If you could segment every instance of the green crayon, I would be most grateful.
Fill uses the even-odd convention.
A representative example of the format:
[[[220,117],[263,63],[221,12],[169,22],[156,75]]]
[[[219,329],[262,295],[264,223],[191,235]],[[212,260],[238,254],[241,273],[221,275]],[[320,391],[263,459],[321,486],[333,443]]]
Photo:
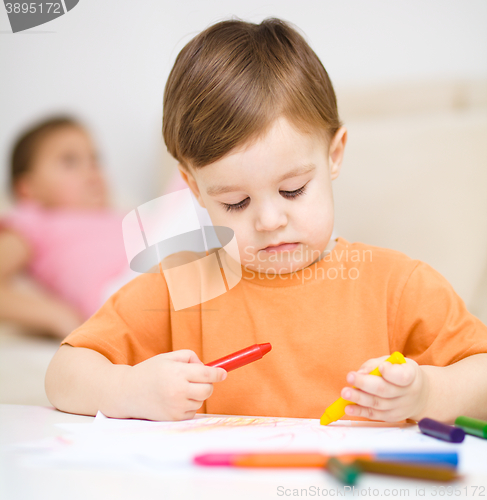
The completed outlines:
[[[343,483],[347,485],[354,485],[360,474],[361,474],[361,470],[357,467],[351,464],[346,464],[341,461],[335,457],[331,457],[327,462],[326,468],[332,475]]]
[[[463,416],[458,416],[455,421],[455,426],[462,428],[466,433],[477,436],[482,438],[487,439],[487,421],[472,418]]]

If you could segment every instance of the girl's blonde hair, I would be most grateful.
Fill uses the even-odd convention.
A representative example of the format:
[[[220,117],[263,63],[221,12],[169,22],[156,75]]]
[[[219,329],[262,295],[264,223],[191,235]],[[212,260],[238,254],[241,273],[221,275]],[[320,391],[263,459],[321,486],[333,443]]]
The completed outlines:
[[[305,40],[290,23],[276,18],[269,18],[257,24],[235,19],[218,22],[194,37],[179,53],[166,83],[163,101],[163,135],[168,151],[184,167],[202,168],[223,157],[236,147],[251,142],[265,134],[277,117],[284,116],[300,131],[307,133],[325,132],[327,139],[331,138],[341,125],[338,113],[335,92],[324,66]]]

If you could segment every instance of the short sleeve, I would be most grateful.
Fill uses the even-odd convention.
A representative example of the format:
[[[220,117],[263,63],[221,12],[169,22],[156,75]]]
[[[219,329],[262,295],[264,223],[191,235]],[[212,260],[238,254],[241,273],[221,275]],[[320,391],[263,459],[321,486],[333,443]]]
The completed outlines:
[[[35,251],[42,243],[43,216],[42,211],[38,206],[33,203],[27,202],[21,202],[8,213],[0,217],[0,230],[9,229],[18,233]]]
[[[428,264],[418,260],[404,286],[398,306],[391,339],[391,351],[399,351],[423,365],[447,366],[473,354],[487,353],[487,326],[467,310],[465,303],[445,278]]]
[[[93,316],[64,339],[61,344],[68,344],[74,347],[83,347],[95,350],[109,359],[112,363],[134,365],[158,354],[168,352],[172,350],[169,294],[163,273],[150,272],[141,275],[132,280],[112,295]]]

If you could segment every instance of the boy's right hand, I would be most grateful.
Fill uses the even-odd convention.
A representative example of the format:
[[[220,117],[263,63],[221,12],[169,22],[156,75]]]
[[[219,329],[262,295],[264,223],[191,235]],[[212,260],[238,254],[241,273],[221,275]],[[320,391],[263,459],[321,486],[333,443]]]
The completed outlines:
[[[205,366],[194,352],[190,350],[179,350],[154,356],[132,367],[127,371],[121,387],[127,407],[127,413],[136,418],[162,421],[192,419],[203,403],[213,392],[213,383],[224,380],[228,373],[222,368]]]

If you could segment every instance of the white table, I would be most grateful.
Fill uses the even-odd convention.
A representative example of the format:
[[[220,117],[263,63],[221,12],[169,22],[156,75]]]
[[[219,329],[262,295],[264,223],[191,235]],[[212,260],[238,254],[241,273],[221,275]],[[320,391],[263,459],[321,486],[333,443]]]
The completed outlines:
[[[339,497],[344,493],[351,498],[420,498],[416,488],[424,488],[425,498],[487,498],[487,441],[469,436],[461,446],[460,471],[464,476],[462,480],[451,483],[441,483],[367,474],[363,476],[355,491],[346,491],[342,485],[322,470],[270,469],[223,469],[187,467],[181,469],[144,471],[97,470],[82,468],[42,467],[25,465],[21,452],[9,450],[9,445],[65,434],[55,423],[80,423],[91,422],[93,418],[63,413],[48,407],[12,405],[0,405],[0,500],[33,500],[82,499],[86,500],[163,499],[240,499],[251,500],[275,498]],[[374,490],[381,494],[373,496]],[[293,495],[295,489],[299,495]]]
[[[0,404],[33,405],[50,405],[45,393],[44,380],[47,368],[52,358],[59,347],[60,340],[40,335],[30,334],[26,331],[13,325],[0,322]]]

